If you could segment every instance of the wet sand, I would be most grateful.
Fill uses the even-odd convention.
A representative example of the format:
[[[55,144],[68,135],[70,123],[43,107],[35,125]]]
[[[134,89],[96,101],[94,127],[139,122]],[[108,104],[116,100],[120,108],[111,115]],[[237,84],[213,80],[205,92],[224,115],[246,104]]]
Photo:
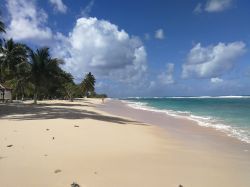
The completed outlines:
[[[155,125],[161,128],[162,132],[169,136],[170,136],[184,142],[192,147],[196,146],[201,147],[208,146],[212,150],[217,151],[218,149],[227,152],[234,152],[235,154],[246,155],[250,157],[250,144],[244,142],[237,139],[233,137],[230,137],[226,134],[211,127],[202,127],[197,124],[197,122],[184,117],[175,117],[162,113],[144,110],[132,108],[125,102],[117,100],[108,100],[105,105],[99,105],[97,108],[108,113],[129,118],[146,123]]]

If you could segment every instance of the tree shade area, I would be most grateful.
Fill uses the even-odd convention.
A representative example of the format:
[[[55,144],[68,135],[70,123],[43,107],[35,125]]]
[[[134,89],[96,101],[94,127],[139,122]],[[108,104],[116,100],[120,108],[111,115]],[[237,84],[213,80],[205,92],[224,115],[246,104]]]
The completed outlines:
[[[65,71],[59,66],[65,64],[62,59],[52,57],[50,54],[49,48],[45,47],[35,50],[30,48],[24,44],[16,42],[12,39],[7,40],[1,37],[0,56],[0,83],[4,84],[12,89],[12,95],[16,100],[20,99],[23,100],[26,98],[33,99],[36,104],[38,99],[68,99],[72,102],[75,97],[108,97],[104,94],[97,94],[95,91],[95,86],[96,80],[93,74],[90,72],[86,74],[83,80],[80,84],[76,84],[73,79],[73,76],[69,73]],[[5,32],[5,24],[0,20],[0,34]]]

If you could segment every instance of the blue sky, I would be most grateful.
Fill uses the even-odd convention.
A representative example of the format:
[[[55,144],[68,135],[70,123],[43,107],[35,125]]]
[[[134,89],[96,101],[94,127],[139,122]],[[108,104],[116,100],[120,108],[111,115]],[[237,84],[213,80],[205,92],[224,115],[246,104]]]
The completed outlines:
[[[137,1],[127,0],[110,0],[106,1],[100,0],[46,0],[42,1],[34,0],[1,0],[1,10],[3,19],[7,26],[6,38],[13,38],[17,41],[26,43],[34,48],[49,46],[53,56],[63,58],[66,63],[63,68],[74,75],[76,83],[80,81],[86,72],[92,71],[97,79],[96,90],[114,97],[141,96],[177,96],[218,95],[250,95],[250,66],[249,62],[250,26],[249,22],[250,14],[250,2],[246,0],[191,0],[187,1],[179,0],[172,1],[154,0]]]

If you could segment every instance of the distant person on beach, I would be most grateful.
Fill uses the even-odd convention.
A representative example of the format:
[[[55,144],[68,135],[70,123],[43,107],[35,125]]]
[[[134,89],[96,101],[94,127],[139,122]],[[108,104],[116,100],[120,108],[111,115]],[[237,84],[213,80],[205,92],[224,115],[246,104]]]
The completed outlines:
[[[102,97],[102,102],[104,105],[104,97]]]

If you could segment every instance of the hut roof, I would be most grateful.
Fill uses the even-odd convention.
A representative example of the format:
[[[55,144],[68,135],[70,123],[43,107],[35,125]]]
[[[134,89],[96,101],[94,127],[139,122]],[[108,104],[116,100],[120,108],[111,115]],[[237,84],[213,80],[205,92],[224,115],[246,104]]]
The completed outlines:
[[[12,90],[12,89],[7,87],[2,84],[0,84],[0,90]]]

